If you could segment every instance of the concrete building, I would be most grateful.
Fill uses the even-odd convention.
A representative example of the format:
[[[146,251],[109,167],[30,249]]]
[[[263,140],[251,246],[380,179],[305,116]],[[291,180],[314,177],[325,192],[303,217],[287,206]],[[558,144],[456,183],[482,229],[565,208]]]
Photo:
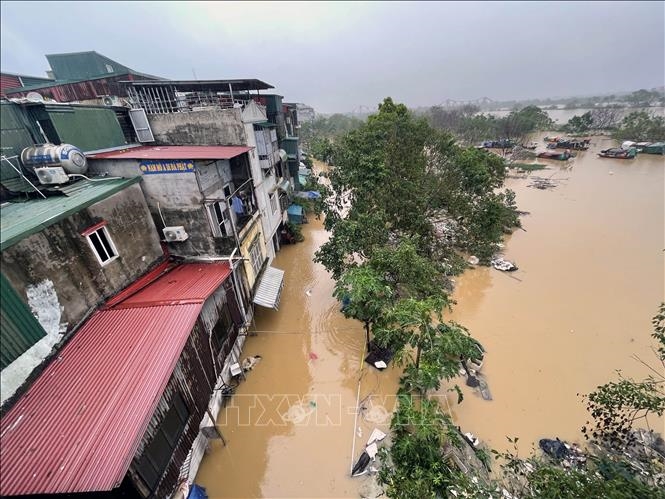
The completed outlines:
[[[91,171],[106,175],[143,178],[142,187],[156,225],[163,234],[171,254],[186,257],[217,258],[237,254],[244,264],[245,296],[254,296],[260,284],[260,276],[269,263],[268,251],[261,221],[261,213],[249,158],[257,153],[248,146],[143,146],[139,147],[88,155]]]
[[[314,108],[303,103],[296,103],[298,117],[299,123],[311,122],[316,119],[316,114]]]
[[[145,111],[147,124],[151,130],[157,145],[240,145],[252,148],[248,157],[258,208],[261,215],[262,231],[268,258],[271,262],[280,246],[280,232],[287,219],[286,210],[289,204],[289,197],[297,183],[296,155],[292,154],[291,159],[283,148],[282,140],[287,137],[285,116],[280,96],[263,96],[259,92],[273,87],[259,80],[215,80],[211,81],[170,81],[132,82],[128,92],[134,106]]]
[[[3,403],[15,393],[41,363],[56,352],[60,343],[66,341],[91,311],[135,280],[164,258],[158,235],[139,185],[140,178],[129,179],[83,180],[48,191],[46,198],[4,203],[0,211],[2,282],[3,305],[12,304],[10,308],[3,306],[1,393]],[[26,315],[26,311],[37,318],[38,326]],[[14,313],[25,320],[13,320]]]

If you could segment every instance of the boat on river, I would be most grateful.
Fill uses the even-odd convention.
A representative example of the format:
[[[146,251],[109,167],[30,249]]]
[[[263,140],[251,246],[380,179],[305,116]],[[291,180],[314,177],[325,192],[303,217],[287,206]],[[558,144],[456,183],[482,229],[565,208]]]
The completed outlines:
[[[511,149],[516,145],[515,142],[509,139],[501,139],[497,140],[493,140],[485,141],[482,144],[482,148],[490,148]]]
[[[652,143],[647,145],[643,147],[641,152],[648,154],[656,154],[665,155],[665,142],[658,142]]]
[[[597,156],[605,158],[624,159],[634,159],[637,153],[637,148],[632,147],[628,149],[618,148],[612,148],[600,151]]]
[[[583,151],[588,149],[590,144],[590,139],[583,139],[579,140],[571,139],[559,139],[556,141],[548,142],[547,149],[562,149],[579,150]]]
[[[568,150],[562,152],[552,151],[548,151],[542,152],[537,155],[538,158],[557,160],[561,161],[565,161],[575,156]]]

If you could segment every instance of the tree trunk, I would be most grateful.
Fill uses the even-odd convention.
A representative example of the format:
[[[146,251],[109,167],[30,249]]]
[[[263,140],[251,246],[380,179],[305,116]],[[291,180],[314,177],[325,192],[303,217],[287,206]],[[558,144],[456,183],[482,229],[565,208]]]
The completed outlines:
[[[366,345],[367,351],[369,354],[370,348],[370,324],[369,322],[365,322],[366,340]]]

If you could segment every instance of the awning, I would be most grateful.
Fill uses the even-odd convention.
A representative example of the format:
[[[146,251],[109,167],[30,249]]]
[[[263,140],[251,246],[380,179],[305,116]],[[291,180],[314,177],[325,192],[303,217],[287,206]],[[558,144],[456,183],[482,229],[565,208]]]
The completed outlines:
[[[279,183],[277,187],[288,194],[289,192],[290,186],[290,182],[287,180],[283,180],[283,181]]]
[[[254,297],[253,302],[258,305],[269,308],[278,309],[283,285],[284,271],[279,269],[268,266],[265,270],[261,278]]]

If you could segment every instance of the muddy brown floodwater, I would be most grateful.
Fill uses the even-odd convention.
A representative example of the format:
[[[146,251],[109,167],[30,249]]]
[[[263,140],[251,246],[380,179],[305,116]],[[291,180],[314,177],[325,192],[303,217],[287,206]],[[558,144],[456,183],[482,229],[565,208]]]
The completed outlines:
[[[381,373],[364,365],[359,393],[358,384],[364,346],[364,333],[360,323],[344,318],[339,309],[339,303],[332,297],[333,281],[322,266],[312,261],[314,253],[328,237],[320,222],[311,217],[310,222],[303,226],[304,242],[282,248],[272,265],[285,271],[285,282],[279,311],[257,308],[255,335],[247,339],[243,355],[261,355],[262,359],[239,386],[230,403],[221,411],[218,423],[229,443],[225,448],[219,440],[213,442],[198,472],[195,482],[204,486],[211,498],[288,497],[358,497],[358,489],[368,480],[367,476],[350,479],[352,445],[356,441],[354,461],[361,452],[373,428],[377,427],[387,432],[397,386],[397,372],[389,368]],[[359,397],[364,408],[356,419],[356,401]]]
[[[614,144],[608,139],[596,138],[592,148],[568,163],[548,162],[548,169],[531,174],[558,180],[556,188],[544,191],[528,187],[531,178],[510,179],[507,186],[516,191],[519,208],[531,213],[523,218],[524,231],[519,230],[506,240],[505,255],[521,268],[510,275],[488,268],[471,269],[458,279],[454,297],[458,303],[448,317],[466,325],[487,349],[484,371],[494,400],[488,403],[464,386],[465,398],[459,407],[451,394],[447,398],[455,423],[497,449],[507,449],[506,436],[518,436],[523,455],[540,438],[554,436],[578,441],[586,413],[578,393],[584,393],[614,377],[616,368],[637,378],[649,373],[632,355],[655,361],[650,345],[650,321],[663,297],[664,255],[663,157],[643,155],[632,161],[598,159],[595,152]],[[229,445],[213,441],[195,480],[206,488],[210,497],[357,497],[368,477],[349,478],[354,440],[356,459],[374,426],[387,431],[399,374],[390,368],[380,374],[365,366],[360,373],[364,341],[361,324],[343,317],[332,294],[333,282],[321,265],[312,262],[313,253],[328,237],[319,220],[303,226],[305,242],[282,248],[272,265],[287,272],[279,311],[257,309],[255,336],[248,337],[243,354],[263,356],[217,419]],[[364,408],[356,418],[356,399]],[[663,420],[651,422],[663,431]]]
[[[615,369],[634,377],[646,377],[650,371],[631,356],[636,355],[656,368],[650,322],[663,298],[664,275],[664,156],[640,155],[634,160],[602,159],[596,153],[615,144],[607,138],[595,137],[591,148],[567,163],[547,160],[548,168],[530,175],[558,179],[557,186],[546,191],[528,187],[532,179],[508,179],[507,186],[516,192],[518,208],[531,213],[521,218],[525,231],[518,230],[506,240],[505,256],[520,268],[510,275],[487,267],[470,270],[458,279],[454,298],[458,303],[448,317],[468,327],[488,350],[483,369],[494,400],[488,403],[465,388],[466,398],[458,407],[449,395],[456,422],[494,448],[508,450],[507,437],[519,436],[519,450],[524,456],[540,438],[555,436],[581,442],[580,428],[588,416],[579,394],[591,392],[596,386],[616,378]],[[655,429],[665,433],[663,419],[650,421]]]

